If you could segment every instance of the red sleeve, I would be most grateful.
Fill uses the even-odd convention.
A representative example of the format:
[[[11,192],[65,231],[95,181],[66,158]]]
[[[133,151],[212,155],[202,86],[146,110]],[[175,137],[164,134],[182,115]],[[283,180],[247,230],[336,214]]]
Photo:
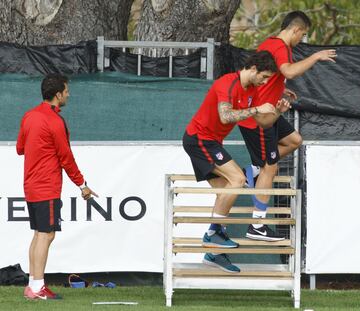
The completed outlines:
[[[233,81],[233,79],[230,79],[229,76],[224,76],[220,78],[214,83],[214,89],[216,93],[218,101],[218,103],[222,102],[226,102],[232,104],[230,90],[231,92],[231,85]]]
[[[273,56],[277,66],[280,70],[280,66],[286,63],[292,63],[291,56],[289,49],[285,44],[283,44],[277,49],[273,52]]]
[[[24,153],[24,131],[23,129],[24,117],[21,122],[20,129],[18,135],[17,141],[16,148],[18,155],[23,155]]]
[[[82,185],[84,182],[83,176],[78,168],[68,141],[67,135],[64,126],[64,124],[54,124],[53,131],[53,137],[57,155],[61,166],[65,171],[73,183],[74,183],[78,186]]]

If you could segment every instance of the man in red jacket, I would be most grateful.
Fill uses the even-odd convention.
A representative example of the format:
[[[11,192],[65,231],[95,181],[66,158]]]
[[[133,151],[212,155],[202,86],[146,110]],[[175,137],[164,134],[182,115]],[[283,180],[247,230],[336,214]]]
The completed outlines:
[[[44,102],[27,112],[22,119],[16,147],[18,155],[24,155],[24,191],[29,213],[30,227],[35,231],[29,250],[29,286],[25,287],[24,296],[29,299],[57,299],[62,298],[50,290],[44,283],[44,273],[46,265],[49,247],[55,236],[55,231],[61,231],[61,217],[60,210],[62,206],[61,196],[62,182],[62,168],[66,172],[70,179],[80,188],[82,196],[86,201],[93,195],[97,196],[87,185],[82,174],[79,170],[70,147],[69,132],[64,119],[59,113],[61,107],[65,105],[69,96],[68,79],[60,74],[50,74],[43,79],[41,86],[42,95]]]
[[[273,181],[278,169],[277,162],[282,158],[296,150],[302,144],[302,137],[281,115],[280,111],[276,109],[274,114],[256,116],[239,122],[239,127],[251,157],[253,166],[249,166],[246,170],[247,179],[250,187],[263,188],[271,188]],[[258,106],[268,102],[275,106],[283,95],[293,100],[296,99],[296,94],[285,88],[286,79],[292,79],[302,75],[319,61],[328,61],[335,62],[336,54],[335,49],[321,50],[298,62],[292,62],[292,48],[299,44],[311,26],[311,20],[302,11],[292,11],[283,20],[280,33],[275,37],[268,38],[258,47],[258,51],[269,51],[273,57],[278,68],[278,73],[272,76],[267,83],[258,88],[258,95],[253,105]],[[249,226],[246,236],[252,239],[270,241],[276,241],[284,239],[267,226],[259,224],[254,224]],[[253,197],[254,208],[253,218],[266,218],[266,212],[270,196],[260,195]],[[261,167],[255,186],[254,178],[257,171],[255,166]]]

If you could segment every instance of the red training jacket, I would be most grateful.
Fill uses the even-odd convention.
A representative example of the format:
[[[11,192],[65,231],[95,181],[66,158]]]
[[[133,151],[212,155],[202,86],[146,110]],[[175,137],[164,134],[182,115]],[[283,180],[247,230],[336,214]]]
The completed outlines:
[[[70,147],[69,137],[69,133],[64,120],[59,114],[61,110],[57,107],[53,106],[46,102],[42,102],[41,104],[26,112],[21,122],[16,148],[19,155],[25,155],[24,164],[24,189],[26,201],[33,202],[44,201],[61,197],[62,183],[62,169],[64,169],[71,180],[78,186],[82,185],[85,182],[83,176],[79,170]]]

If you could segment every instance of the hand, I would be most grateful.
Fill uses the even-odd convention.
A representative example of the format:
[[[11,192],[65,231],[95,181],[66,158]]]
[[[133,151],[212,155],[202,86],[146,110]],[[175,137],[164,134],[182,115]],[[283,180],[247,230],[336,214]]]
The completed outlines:
[[[271,113],[275,114],[275,108],[272,104],[268,103],[266,103],[260,106],[256,107],[258,112],[258,113],[263,114]]]
[[[291,107],[291,104],[287,100],[283,98],[284,99],[279,100],[276,106],[276,110],[277,110],[281,113],[288,111]]]
[[[283,91],[283,95],[289,98],[289,101],[293,101],[297,99],[297,97],[296,93],[289,89],[285,88],[284,93]]]
[[[336,50],[334,49],[330,49],[328,50],[324,50],[314,53],[318,61],[330,61],[335,63],[337,61],[333,60],[337,57]]]
[[[96,198],[97,197],[99,196],[94,192],[87,186],[85,187],[81,190],[81,194],[84,200],[86,200],[90,199],[93,194]]]

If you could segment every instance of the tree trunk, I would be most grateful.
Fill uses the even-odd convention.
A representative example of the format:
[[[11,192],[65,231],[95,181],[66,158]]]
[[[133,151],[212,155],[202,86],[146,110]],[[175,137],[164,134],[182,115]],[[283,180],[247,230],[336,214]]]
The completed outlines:
[[[108,0],[104,1],[100,0],[0,0],[0,41],[14,42],[25,45],[73,44],[83,40],[96,39],[97,36],[104,35],[105,39],[114,40],[127,40],[127,28],[131,7],[133,0]]]
[[[136,29],[136,40],[153,41],[176,41],[180,42],[189,41],[205,41],[209,38],[214,38],[217,42],[229,43],[229,30],[230,24],[235,13],[240,4],[240,0],[148,0],[144,0],[142,15]]]

